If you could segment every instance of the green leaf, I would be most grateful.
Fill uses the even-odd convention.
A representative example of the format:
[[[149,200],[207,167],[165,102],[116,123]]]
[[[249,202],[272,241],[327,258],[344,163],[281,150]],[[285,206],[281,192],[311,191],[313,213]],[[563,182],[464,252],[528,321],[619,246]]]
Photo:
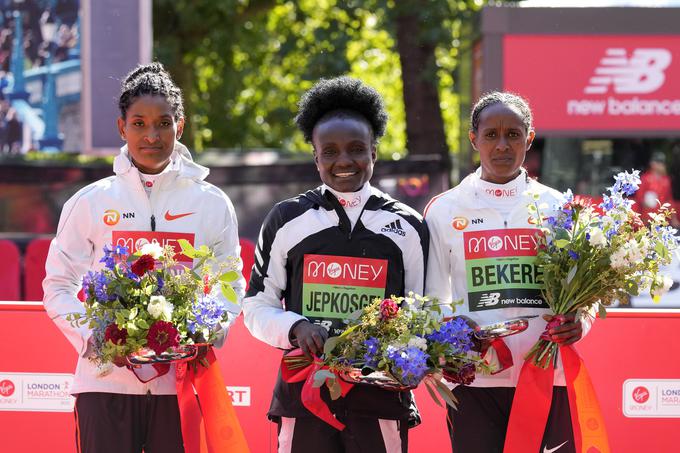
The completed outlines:
[[[178,239],[178,241],[177,241],[181,248],[183,254],[192,259],[196,257],[196,249],[185,239]]]
[[[572,266],[567,275],[566,280],[567,285],[571,283],[571,282],[575,276],[578,269],[578,266],[575,264],[576,265]]]
[[[326,384],[329,390],[329,393],[332,399],[332,400],[336,400],[341,397],[342,390],[340,385],[338,382],[336,377],[335,376],[332,378],[330,378],[326,380]]]
[[[450,406],[455,409],[457,404],[457,400],[450,390],[444,383],[439,380],[434,380],[437,390],[439,394],[446,403]]]
[[[598,304],[598,314],[601,319],[606,319],[607,313],[606,308],[603,304],[599,303]]]
[[[132,320],[137,316],[138,312],[138,307],[136,306],[131,309],[129,314],[128,317],[129,320]]]
[[[329,355],[330,355],[340,341],[342,337],[335,336],[333,337],[328,338],[324,344],[324,354]]]
[[[221,288],[222,293],[227,300],[233,303],[238,303],[237,296],[237,295],[232,286],[227,284],[223,284],[222,283]]]
[[[348,337],[351,333],[359,327],[358,323],[349,327],[344,331],[342,333],[340,336],[340,338],[344,338]]]
[[[219,277],[219,281],[229,283],[235,281],[239,278],[239,273],[235,271],[230,271],[228,272],[223,274]]]
[[[569,244],[569,240],[565,239],[559,239],[555,241],[555,245],[559,248],[561,249],[565,247]]]
[[[327,379],[333,379],[335,378],[335,374],[327,370],[319,370],[314,374],[313,383],[313,387],[321,387]]]
[[[144,330],[149,329],[149,325],[145,319],[143,318],[139,318],[136,322],[136,326],[140,329]]]
[[[429,379],[425,381],[424,380],[425,386],[432,399],[438,406],[443,407],[442,403],[441,402],[437,396],[435,391],[432,387],[431,380]]]

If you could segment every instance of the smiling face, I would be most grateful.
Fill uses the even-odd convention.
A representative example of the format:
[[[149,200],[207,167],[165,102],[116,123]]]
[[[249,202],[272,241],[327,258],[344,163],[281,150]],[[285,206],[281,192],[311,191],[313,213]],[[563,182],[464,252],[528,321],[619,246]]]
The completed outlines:
[[[515,107],[500,103],[495,103],[484,108],[481,113],[478,127],[476,131],[470,131],[469,136],[473,148],[479,152],[482,170],[482,179],[491,183],[504,184],[512,180],[518,176],[526,155],[533,141],[535,134],[533,130],[527,131],[520,113]]]
[[[184,124],[184,119],[175,120],[173,109],[163,96],[156,96],[147,95],[137,98],[127,109],[126,118],[118,118],[118,128],[122,138],[127,142],[129,154],[134,164],[143,174],[156,174],[162,172],[169,162],[174,148],[175,142],[181,137]]]
[[[314,159],[322,181],[328,186],[340,192],[354,192],[360,190],[367,181],[371,178],[376,157],[376,149],[373,139],[372,129],[367,121],[361,118],[352,117],[342,115],[320,120],[315,127],[312,136],[312,142],[314,149]]]

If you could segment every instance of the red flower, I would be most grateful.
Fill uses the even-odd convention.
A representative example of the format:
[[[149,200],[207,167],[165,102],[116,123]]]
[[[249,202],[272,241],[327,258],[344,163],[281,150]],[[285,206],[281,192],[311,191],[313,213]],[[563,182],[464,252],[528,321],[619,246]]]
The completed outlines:
[[[452,383],[458,384],[467,385],[471,384],[475,379],[476,375],[476,369],[475,365],[471,363],[467,363],[460,368],[457,372],[453,372],[446,369],[443,370],[443,377],[448,381]]]
[[[134,262],[131,267],[132,272],[136,274],[137,276],[142,277],[146,272],[154,269],[155,265],[155,258],[148,254],[143,255]]]
[[[125,345],[128,333],[126,328],[121,329],[114,323],[108,325],[105,331],[105,340],[110,341],[114,344],[119,345]]]
[[[628,222],[631,227],[632,227],[633,231],[637,232],[639,230],[644,227],[644,224],[640,217],[641,216],[637,213],[632,213],[629,217]]]
[[[384,299],[380,305],[380,311],[381,319],[386,320],[392,319],[392,318],[396,317],[398,313],[399,307],[397,303],[391,299]]]
[[[160,320],[157,320],[150,328],[147,335],[147,346],[153,350],[158,355],[164,352],[169,348],[174,347],[179,345],[179,333],[172,323]]]
[[[204,295],[208,295],[209,294],[211,290],[211,286],[209,283],[209,277],[208,275],[204,275],[203,279],[204,287],[203,289]]]

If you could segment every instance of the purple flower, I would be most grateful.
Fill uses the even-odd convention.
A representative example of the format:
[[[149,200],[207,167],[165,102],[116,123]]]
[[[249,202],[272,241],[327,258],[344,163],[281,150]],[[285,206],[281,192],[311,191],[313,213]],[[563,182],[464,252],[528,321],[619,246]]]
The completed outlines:
[[[118,245],[110,249],[106,244],[103,249],[104,255],[100,260],[100,262],[104,263],[105,267],[111,270],[115,267],[117,261],[123,262],[126,260],[129,253],[128,248],[123,246]]]
[[[379,341],[376,337],[371,337],[366,340],[363,343],[366,349],[366,352],[363,357],[366,367],[372,368],[376,368],[378,364],[379,360],[379,356],[380,348]]]
[[[209,295],[202,295],[193,305],[191,311],[194,319],[189,318],[187,322],[187,328],[191,333],[195,333],[201,329],[206,328],[213,330],[222,319],[226,311],[226,308],[223,302],[217,297]]]
[[[455,318],[441,325],[439,329],[424,337],[429,341],[436,342],[449,345],[451,349],[451,354],[456,354],[467,353],[470,349],[472,345],[471,336],[472,330],[463,318]]]
[[[391,370],[394,375],[404,384],[410,386],[414,386],[418,384],[425,375],[428,369],[427,360],[430,356],[415,346],[409,346],[411,347],[401,348],[388,347],[387,356],[393,363]]]
[[[88,272],[83,278],[83,288],[85,296],[88,299],[92,297],[101,302],[112,301],[116,299],[116,295],[108,295],[108,286],[110,282],[107,276],[99,272]]]
[[[578,253],[572,250],[569,250],[568,253],[571,259],[576,260],[578,260],[580,256]]]

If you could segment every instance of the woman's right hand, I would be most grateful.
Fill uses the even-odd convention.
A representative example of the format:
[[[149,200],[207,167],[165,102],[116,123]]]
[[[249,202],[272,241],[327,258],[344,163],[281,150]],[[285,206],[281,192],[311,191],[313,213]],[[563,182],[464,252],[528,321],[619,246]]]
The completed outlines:
[[[305,356],[311,359],[323,353],[323,347],[325,342],[328,337],[328,331],[323,327],[317,324],[313,324],[306,320],[305,320],[298,323],[293,329],[292,334],[293,343],[296,344],[301,349]]]

